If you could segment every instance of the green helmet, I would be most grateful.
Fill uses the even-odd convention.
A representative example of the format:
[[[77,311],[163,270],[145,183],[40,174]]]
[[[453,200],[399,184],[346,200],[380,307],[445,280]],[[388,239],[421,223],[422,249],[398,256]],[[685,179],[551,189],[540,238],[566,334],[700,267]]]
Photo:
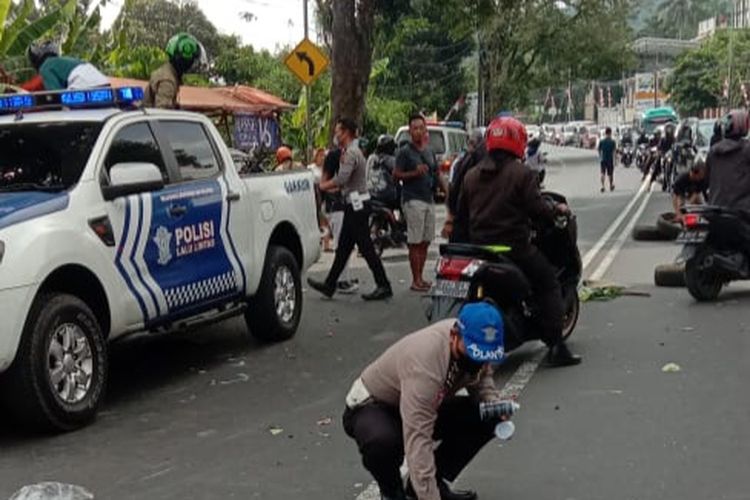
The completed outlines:
[[[166,52],[169,57],[170,61],[180,72],[187,72],[197,60],[201,57],[202,49],[200,42],[194,37],[187,33],[178,33],[171,38],[168,43],[166,48]]]

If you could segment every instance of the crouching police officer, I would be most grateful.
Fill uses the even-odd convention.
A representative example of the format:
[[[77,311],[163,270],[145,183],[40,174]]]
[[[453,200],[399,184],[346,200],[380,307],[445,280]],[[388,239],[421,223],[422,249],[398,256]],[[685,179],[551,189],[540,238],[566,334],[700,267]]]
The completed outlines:
[[[453,491],[449,485],[492,437],[497,418],[487,418],[485,422],[480,415],[479,403],[499,401],[500,397],[492,378],[491,364],[502,363],[504,353],[502,317],[497,308],[488,302],[466,304],[460,311],[458,320],[445,320],[406,336],[391,347],[369,366],[354,383],[346,399],[347,407],[343,416],[344,429],[357,443],[364,465],[378,482],[383,500],[474,500],[477,496],[473,491]],[[405,455],[409,466],[409,483],[405,489],[399,470]],[[462,388],[468,389],[469,397],[454,396]],[[438,448],[433,448],[436,440],[442,441]]]

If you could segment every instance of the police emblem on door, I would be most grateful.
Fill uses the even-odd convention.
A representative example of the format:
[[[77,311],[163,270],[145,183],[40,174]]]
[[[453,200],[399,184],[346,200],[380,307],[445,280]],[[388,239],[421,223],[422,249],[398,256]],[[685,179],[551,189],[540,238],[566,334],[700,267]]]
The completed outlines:
[[[153,240],[157,247],[159,255],[157,261],[159,265],[166,266],[172,259],[171,246],[172,234],[165,226],[159,226],[156,232]]]

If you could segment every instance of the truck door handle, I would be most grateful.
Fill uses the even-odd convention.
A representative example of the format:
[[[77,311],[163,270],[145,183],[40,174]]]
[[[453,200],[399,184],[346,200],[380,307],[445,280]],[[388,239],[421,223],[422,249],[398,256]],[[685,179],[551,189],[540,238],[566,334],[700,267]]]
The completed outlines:
[[[231,191],[230,190],[226,196],[226,201],[231,202],[239,201],[241,197],[240,193]]]
[[[187,207],[183,205],[172,205],[169,210],[169,214],[174,217],[180,217],[186,214],[187,212]]]

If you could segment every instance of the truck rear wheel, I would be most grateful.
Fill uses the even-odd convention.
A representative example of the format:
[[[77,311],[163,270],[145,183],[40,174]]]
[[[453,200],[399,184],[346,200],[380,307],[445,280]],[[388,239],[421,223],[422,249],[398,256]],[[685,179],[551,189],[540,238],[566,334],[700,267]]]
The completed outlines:
[[[271,246],[268,251],[265,268],[261,280],[257,295],[250,300],[250,307],[245,316],[246,322],[252,334],[258,339],[265,342],[278,342],[290,339],[295,335],[300,321],[302,310],[302,289],[299,265],[290,251],[284,247]]]
[[[70,431],[82,427],[94,419],[104,395],[108,371],[108,362],[106,342],[96,317],[88,306],[79,298],[68,294],[52,293],[39,295],[32,305],[14,363],[4,377],[1,394],[6,408],[23,425],[38,431]]]

